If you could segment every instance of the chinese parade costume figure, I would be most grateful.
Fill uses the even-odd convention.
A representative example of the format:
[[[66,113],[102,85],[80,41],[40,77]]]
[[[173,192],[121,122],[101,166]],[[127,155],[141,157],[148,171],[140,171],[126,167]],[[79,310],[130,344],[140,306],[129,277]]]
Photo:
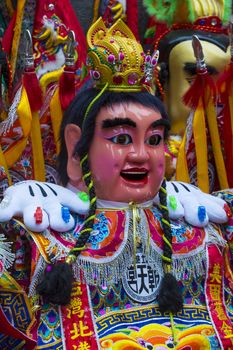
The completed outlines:
[[[61,150],[59,158],[59,170],[61,182],[88,192],[89,197],[83,192],[79,192],[79,199],[84,203],[81,215],[77,215],[75,228],[64,233],[46,229],[41,233],[33,233],[15,218],[1,227],[17,238],[17,257],[10,275],[4,272],[5,289],[9,292],[11,283],[24,293],[24,309],[28,311],[27,323],[21,331],[25,337],[21,336],[29,348],[48,349],[128,349],[193,349],[231,349],[233,344],[232,319],[232,273],[230,267],[230,251],[227,239],[232,240],[232,228],[229,224],[227,229],[211,223],[204,228],[193,226],[182,220],[171,220],[168,214],[169,208],[177,206],[175,198],[167,197],[166,182],[164,178],[165,163],[164,152],[164,143],[169,127],[168,117],[161,102],[150,93],[154,67],[157,63],[158,53],[146,55],[126,25],[120,20],[108,30],[100,18],[90,29],[87,36],[89,49],[89,66],[96,86],[78,94],[65,113],[61,130]],[[39,190],[45,198],[50,190],[56,198],[59,194],[56,186],[38,184],[33,187],[29,182],[28,189],[32,197]],[[12,332],[10,337],[0,338],[5,347],[17,338]],[[202,207],[199,211],[200,221],[205,221],[206,214]],[[9,301],[2,292],[3,308]],[[71,215],[67,212],[63,219],[69,221]],[[160,197],[159,206],[155,202],[156,194]],[[89,202],[89,212],[84,215]],[[3,205],[8,205],[6,197]],[[42,219],[36,215],[37,221]]]

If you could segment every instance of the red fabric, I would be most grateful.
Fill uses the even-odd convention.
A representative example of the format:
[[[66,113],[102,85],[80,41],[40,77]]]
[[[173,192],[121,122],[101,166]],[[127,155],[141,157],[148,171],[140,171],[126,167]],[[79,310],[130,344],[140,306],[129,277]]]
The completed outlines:
[[[34,340],[30,339],[27,335],[23,333],[19,330],[14,327],[8,320],[5,315],[3,310],[1,306],[0,307],[0,315],[1,333],[2,333],[7,336],[14,337],[12,338],[24,340],[26,342],[25,347],[26,345],[26,350],[31,350],[35,349],[36,343]]]
[[[59,83],[59,96],[62,109],[65,110],[69,105],[75,96],[75,71],[73,67],[65,67],[65,68],[60,78]]]
[[[222,113],[223,122],[222,124],[223,140],[225,159],[225,164],[227,176],[229,187],[233,187],[233,174],[232,170],[233,158],[233,143],[232,134],[233,132],[231,122],[230,108],[228,98],[231,93],[232,95],[232,90],[231,86],[233,82],[233,62],[231,62],[227,68],[222,74],[219,78],[217,84],[218,90],[220,91],[221,101],[224,105]]]
[[[226,307],[224,300],[223,291],[223,285],[224,265],[223,254],[220,250],[220,248],[215,245],[210,245],[207,250],[208,254],[208,263],[207,267],[208,271],[208,276],[205,283],[205,291],[209,313],[214,324],[218,339],[221,345],[221,349],[232,349],[233,343],[233,339],[226,337],[232,333],[232,329],[233,325],[229,316],[228,315]]]
[[[11,51],[12,42],[14,33],[14,30],[16,18],[16,12],[15,12],[7,28],[4,33],[4,35],[2,39],[2,46],[5,52],[9,55],[10,55]]]
[[[183,102],[188,106],[193,109],[196,109],[198,105],[200,98],[201,98],[206,94],[207,88],[209,88],[210,94],[209,98],[211,98],[214,94],[215,96],[215,86],[213,80],[210,75],[206,72],[203,74],[197,73],[197,75],[194,81],[188,90],[183,97]]]
[[[133,33],[137,40],[139,40],[138,25],[138,1],[136,0],[129,0],[127,1],[126,10],[127,20],[127,24]]]
[[[29,102],[32,112],[34,112],[40,110],[41,106],[42,106],[43,102],[42,90],[41,90],[39,82],[35,72],[34,68],[30,68],[32,69],[25,69],[22,79],[23,85],[26,90]]]

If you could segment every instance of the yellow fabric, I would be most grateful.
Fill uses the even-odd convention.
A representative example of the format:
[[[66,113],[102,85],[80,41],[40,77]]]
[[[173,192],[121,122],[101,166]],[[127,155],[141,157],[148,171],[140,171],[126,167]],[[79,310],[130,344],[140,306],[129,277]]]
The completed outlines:
[[[188,169],[186,155],[185,147],[186,145],[186,131],[185,133],[182,142],[180,146],[177,159],[176,172],[176,179],[179,181],[183,181],[189,183],[190,183],[190,179]]]
[[[215,161],[216,169],[220,186],[220,189],[224,189],[229,187],[228,184],[227,175],[222,152],[221,145],[218,128],[215,107],[211,98],[209,100],[206,104],[206,113],[210,135],[213,152]]]
[[[45,165],[43,152],[42,139],[40,125],[39,117],[37,112],[32,113],[32,120],[31,135],[30,133],[31,138],[32,148],[33,162],[34,176],[34,180],[43,181],[45,181]]]
[[[12,186],[12,181],[10,176],[7,164],[4,154],[2,150],[1,145],[0,146],[0,164],[4,169],[7,176],[8,182],[9,187],[11,184]]]
[[[11,17],[12,17],[14,13],[14,9],[12,3],[12,1],[10,0],[6,0],[6,4],[8,12],[10,16]]]
[[[98,19],[99,15],[99,10],[100,0],[95,0],[94,3],[93,18],[92,24],[93,23]]]
[[[16,20],[14,30],[14,34],[12,43],[11,56],[10,62],[12,70],[12,77],[14,77],[15,71],[16,62],[17,58],[18,50],[21,34],[23,17],[24,13],[24,8],[26,0],[19,0],[21,1],[17,1],[17,5]]]
[[[46,94],[46,90],[48,86],[50,83],[54,83],[58,81],[63,71],[63,68],[60,68],[60,69],[44,74],[40,79],[40,86],[42,90],[44,96]]]
[[[27,95],[25,88],[22,88],[22,92],[20,101],[17,108],[17,114],[19,119],[20,125],[21,125],[24,137],[28,137],[30,132],[31,128],[32,117],[31,110]]]
[[[56,153],[59,154],[60,150],[60,143],[59,139],[60,135],[60,127],[62,119],[63,113],[60,102],[59,95],[59,89],[57,88],[51,100],[50,105],[50,110],[51,120],[56,148]]]
[[[23,139],[19,141],[11,148],[5,152],[4,153],[5,159],[7,163],[9,169],[17,160],[18,160],[25,148],[27,143],[27,138],[23,138]]]
[[[195,17],[196,18],[204,17],[209,16],[217,16],[222,19],[224,15],[225,1],[221,0],[195,0],[191,0],[190,3],[190,4],[193,9]]]
[[[28,99],[25,89],[23,87],[20,101],[17,107],[17,113],[20,124],[21,128],[22,126],[23,137],[22,139],[18,141],[14,144],[9,149],[4,152],[4,158],[8,169],[12,167],[18,160],[23,152],[26,146],[29,135],[30,134],[32,117],[31,112],[31,111]],[[3,158],[1,158],[1,163],[3,162]],[[9,182],[9,177],[8,180]]]
[[[196,155],[197,169],[197,183],[199,188],[204,192],[209,193],[209,187],[208,164],[208,151],[207,146],[206,127],[204,110],[201,101],[198,106],[194,113],[193,126],[193,134],[194,138]]]

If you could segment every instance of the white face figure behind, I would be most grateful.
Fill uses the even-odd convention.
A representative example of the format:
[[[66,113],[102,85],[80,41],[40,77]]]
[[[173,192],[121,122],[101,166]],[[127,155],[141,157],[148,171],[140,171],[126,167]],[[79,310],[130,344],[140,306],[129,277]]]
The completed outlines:
[[[171,130],[173,134],[183,135],[186,126],[186,122],[189,115],[189,108],[184,105],[182,98],[189,88],[191,83],[195,79],[195,75],[192,74],[190,69],[186,69],[190,63],[195,69],[196,60],[194,56],[191,40],[187,40],[176,45],[170,52],[168,66],[169,64],[169,80],[165,88],[166,100],[166,104],[171,120]],[[228,47],[227,53],[216,45],[207,41],[201,40],[204,55],[206,64],[210,71],[210,73],[215,81],[224,70],[230,61],[230,47]]]

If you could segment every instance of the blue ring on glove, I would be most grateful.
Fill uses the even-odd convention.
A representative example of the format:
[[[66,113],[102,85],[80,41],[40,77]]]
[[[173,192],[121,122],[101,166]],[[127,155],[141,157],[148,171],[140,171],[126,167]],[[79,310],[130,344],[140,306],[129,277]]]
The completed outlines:
[[[198,209],[198,216],[199,220],[201,223],[205,221],[206,215],[206,210],[205,206],[199,206]]]
[[[70,220],[70,215],[71,217],[70,211],[68,207],[62,206],[61,208],[61,212],[62,218],[65,223],[68,223]]]

